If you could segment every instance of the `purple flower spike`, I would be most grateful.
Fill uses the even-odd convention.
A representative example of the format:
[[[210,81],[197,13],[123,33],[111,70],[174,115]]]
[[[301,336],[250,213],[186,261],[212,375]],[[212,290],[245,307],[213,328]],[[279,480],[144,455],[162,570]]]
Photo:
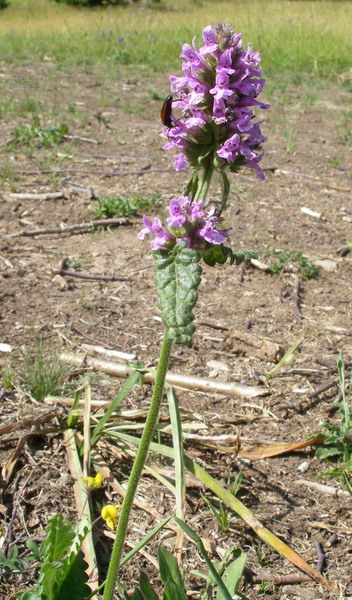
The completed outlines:
[[[202,34],[204,45],[198,49],[195,43],[183,45],[181,53],[183,77],[170,77],[174,108],[183,115],[175,123],[175,127],[167,128],[163,131],[169,142],[164,149],[176,148],[182,153],[175,156],[175,169],[179,170],[189,166],[198,170],[204,156],[214,161],[216,168],[220,170],[229,166],[235,172],[241,165],[256,170],[259,177],[263,178],[263,173],[258,164],[262,157],[261,145],[266,139],[262,134],[260,128],[262,121],[255,122],[253,108],[266,109],[270,106],[256,99],[262,90],[265,82],[261,77],[260,56],[249,43],[246,51],[242,47],[241,33],[237,33],[228,25],[217,24],[213,27],[209,26],[205,27]]]
[[[152,222],[145,216],[143,216],[143,222],[145,226],[138,234],[138,239],[143,239],[147,234],[151,234],[155,236],[150,244],[152,249],[172,249],[175,244],[179,241],[185,241],[188,248],[193,248],[200,251],[204,250],[211,244],[216,245],[224,243],[228,238],[228,233],[229,229],[218,229],[218,225],[222,222],[222,218],[217,216],[215,207],[210,208],[208,212],[204,210],[202,202],[192,202],[192,197],[184,196],[170,202],[169,209],[169,217],[166,219],[167,225],[163,225],[159,218],[154,218]]]

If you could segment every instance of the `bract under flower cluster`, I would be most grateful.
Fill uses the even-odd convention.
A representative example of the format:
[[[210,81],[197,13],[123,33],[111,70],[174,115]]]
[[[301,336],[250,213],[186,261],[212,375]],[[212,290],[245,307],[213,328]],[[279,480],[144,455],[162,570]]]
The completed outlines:
[[[184,76],[180,77],[170,76],[171,90],[174,95],[173,106],[182,110],[183,120],[172,118],[174,126],[163,130],[169,141],[163,148],[176,148],[182,151],[175,156],[175,169],[179,170],[189,165],[194,168],[199,168],[210,156],[219,170],[229,165],[232,171],[236,171],[242,166],[255,169],[260,178],[264,180],[264,174],[258,163],[262,156],[260,144],[267,139],[262,135],[260,127],[262,121],[255,123],[252,107],[257,106],[264,110],[270,106],[255,99],[264,87],[265,80],[260,78],[261,72],[259,67],[260,55],[248,44],[247,52],[242,49],[241,34],[237,33],[228,25],[217,24],[214,28],[207,26],[203,31],[204,45],[198,49],[193,39],[193,45],[184,44],[182,48],[182,68]]]
[[[206,248],[208,244],[222,244],[228,237],[228,233],[229,229],[216,229],[223,219],[217,216],[215,206],[208,211],[203,210],[203,202],[192,202],[192,198],[188,196],[184,196],[170,202],[169,209],[169,217],[166,219],[167,225],[163,225],[160,219],[155,218],[151,221],[145,216],[143,216],[143,222],[145,226],[138,234],[139,239],[144,239],[145,235],[152,234],[155,236],[151,243],[151,248],[155,250],[160,249],[171,249],[179,241],[185,241],[188,248],[193,248],[199,250]]]

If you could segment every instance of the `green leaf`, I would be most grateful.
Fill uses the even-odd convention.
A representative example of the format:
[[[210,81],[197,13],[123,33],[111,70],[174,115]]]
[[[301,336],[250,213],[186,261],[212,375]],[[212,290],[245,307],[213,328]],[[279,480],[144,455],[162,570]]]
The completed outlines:
[[[42,588],[40,587],[41,588],[37,588],[34,590],[24,592],[18,595],[16,595],[16,600],[48,600],[47,596],[41,593]]]
[[[194,317],[192,312],[198,297],[197,290],[200,283],[201,268],[198,263],[201,257],[200,253],[194,249],[186,248],[185,242],[178,242],[171,251],[159,250],[154,252],[155,264],[155,278],[158,295],[158,306],[162,313],[163,324],[169,329],[169,338],[174,340],[176,344],[192,345],[192,338],[195,328],[193,323]]]
[[[179,587],[174,581],[170,580],[166,585],[164,589],[163,598],[163,600],[176,600],[174,599],[180,600],[184,598],[188,599],[187,598],[187,594],[186,596],[183,595],[183,591]]]
[[[93,447],[97,442],[102,433],[104,427],[109,420],[120,404],[128,394],[131,389],[137,384],[141,382],[141,374],[139,370],[135,370],[128,378],[119,392],[103,415],[100,419],[92,432],[91,437],[90,446]]]
[[[62,517],[61,514],[56,515],[48,522],[46,530],[46,540],[44,560],[41,570],[40,582],[43,586],[43,592],[48,596],[49,600],[55,600],[54,588],[60,574],[61,562],[64,558],[66,553],[70,547],[75,534],[72,526],[70,522]]]
[[[321,447],[316,450],[316,451],[315,455],[319,458],[324,459],[328,457],[341,455],[340,454],[342,453],[341,449],[340,449],[336,447],[329,447],[323,448],[325,447]]]
[[[84,558],[83,552],[79,550],[74,559],[59,589],[55,593],[55,600],[83,600],[89,596],[92,590],[86,584],[89,578],[85,570],[87,569],[88,565]]]
[[[164,548],[160,546],[158,549],[159,569],[161,579],[165,587],[165,591],[168,584],[171,582],[176,586],[177,590],[177,594],[172,598],[172,596],[167,596],[167,600],[173,600],[177,597],[178,600],[187,600],[187,594],[183,582],[182,576],[179,570],[178,564],[176,558],[169,552]],[[166,600],[165,594],[164,596],[165,600]]]
[[[142,571],[140,574],[139,584],[140,588],[135,588],[134,593],[134,600],[159,600],[157,595],[154,591],[152,587],[146,574]],[[136,590],[139,595],[136,596]]]
[[[240,582],[241,577],[242,577],[246,561],[246,554],[241,552],[240,556],[230,563],[225,570],[222,578],[231,595],[234,595]],[[218,589],[216,600],[225,600],[220,589]]]
[[[179,519],[175,517],[175,520],[185,532],[196,544],[200,553],[205,561],[209,570],[220,590],[222,594],[222,600],[232,600],[232,597],[230,593],[225,584],[212,563],[206,551],[203,543],[199,536],[185,523]]]
[[[235,263],[238,265],[244,262],[250,262],[252,258],[258,258],[259,252],[255,250],[234,250],[221,244],[217,245],[212,244],[205,249],[202,254],[202,258],[209,266],[213,266],[216,264],[224,264],[229,257],[231,265]]]
[[[162,530],[167,523],[173,516],[168,516],[161,522],[151,531],[139,542],[135,545],[133,549],[128,552],[123,558],[120,563],[120,567],[127,563],[135,554],[155,537],[160,530]]]
[[[36,543],[32,539],[28,539],[27,541],[26,539],[26,546],[32,553],[33,554],[29,557],[32,559],[39,561],[42,559],[42,555],[41,550]]]
[[[75,391],[73,403],[68,413],[67,420],[67,427],[69,428],[73,428],[77,425],[79,418],[79,414],[77,414],[78,407],[80,398],[83,390],[83,388],[79,388],[79,389]]]
[[[202,253],[202,257],[205,263],[209,266],[215,266],[215,264],[224,264],[226,261],[228,256],[225,252],[225,249],[222,243],[217,245],[212,244]]]

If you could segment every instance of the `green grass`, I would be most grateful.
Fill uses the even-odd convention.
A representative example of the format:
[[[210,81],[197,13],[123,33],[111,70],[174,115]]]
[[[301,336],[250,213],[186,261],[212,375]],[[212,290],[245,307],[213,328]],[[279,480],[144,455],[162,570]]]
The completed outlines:
[[[348,74],[352,52],[352,3],[348,1],[296,1],[280,0],[278,9],[278,2],[273,0],[251,1],[237,0],[213,2],[206,0],[175,0],[140,4],[102,8],[77,8],[46,0],[11,0],[10,6],[1,12],[0,27],[0,52],[3,60],[14,62],[30,62],[34,60],[53,61],[60,64],[86,65],[103,62],[108,68],[115,64],[134,65],[140,73],[147,67],[152,70],[161,71],[179,69],[179,56],[182,43],[191,41],[195,34],[200,45],[202,28],[207,24],[221,20],[232,24],[237,32],[241,30],[245,44],[250,40],[255,49],[260,49],[265,74],[270,77],[286,73],[299,78],[304,74],[314,78],[333,78],[338,73],[347,75],[339,80],[346,85],[351,78]]]
[[[45,348],[41,338],[37,336],[36,340],[34,352],[27,350],[24,359],[24,366],[22,370],[19,374],[19,378],[23,386],[34,399],[40,402],[48,395],[57,395],[64,389],[69,372],[68,367],[59,361],[58,356],[53,347]]]
[[[136,196],[129,199],[120,196],[108,198],[99,198],[97,202],[92,207],[92,212],[95,218],[102,219],[116,217],[127,217],[138,216],[151,209],[155,204],[158,198],[158,195],[154,195],[151,199],[141,196]]]

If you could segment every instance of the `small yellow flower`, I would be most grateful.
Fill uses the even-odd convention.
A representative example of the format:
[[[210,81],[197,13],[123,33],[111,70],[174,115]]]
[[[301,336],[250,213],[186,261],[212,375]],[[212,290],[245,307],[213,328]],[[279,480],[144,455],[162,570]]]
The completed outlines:
[[[96,477],[82,476],[82,480],[84,485],[87,490],[91,490],[96,489],[101,487],[103,479],[102,473],[98,473],[94,476]]]
[[[117,519],[121,506],[122,505],[113,506],[115,505],[108,504],[102,509],[101,514],[102,519],[106,521],[106,524],[109,529],[114,530],[116,527],[117,523]]]

